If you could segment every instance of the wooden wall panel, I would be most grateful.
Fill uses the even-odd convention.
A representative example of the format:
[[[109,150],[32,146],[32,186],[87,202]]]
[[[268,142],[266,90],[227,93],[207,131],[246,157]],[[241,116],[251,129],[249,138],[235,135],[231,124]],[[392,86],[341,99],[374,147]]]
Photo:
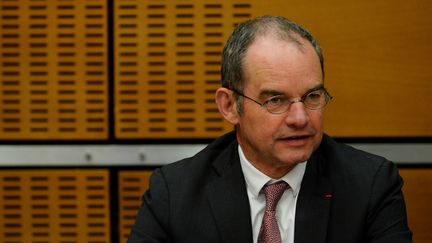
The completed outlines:
[[[336,137],[432,137],[432,114],[426,111],[430,108],[432,85],[431,59],[427,56],[432,50],[428,42],[432,34],[432,19],[428,17],[432,9],[432,2],[425,0],[401,1],[345,1],[339,0],[321,1],[256,1],[234,0],[221,2],[212,0],[156,1],[117,0],[113,2],[113,16],[107,16],[107,1],[98,0],[92,1],[77,0],[69,1],[29,1],[12,0],[0,2],[0,140],[106,139],[108,135],[108,58],[114,60],[115,102],[115,136],[120,139],[141,138],[212,138],[232,129],[218,113],[214,104],[214,91],[219,85],[220,52],[234,25],[251,17],[267,14],[283,15],[304,25],[316,36],[324,49],[326,60],[326,82],[334,98],[327,110],[325,130]],[[107,31],[108,17],[114,17],[114,39],[110,40]],[[114,42],[114,54],[108,57],[107,41]]]
[[[199,0],[183,1],[141,1],[124,0],[115,2],[115,52],[116,120],[116,138],[211,138],[233,128],[225,122],[219,114],[214,101],[215,90],[220,86],[220,57],[223,46],[234,25],[251,17],[251,5],[245,1],[203,1]]]
[[[423,243],[432,242],[432,207],[431,209],[432,201],[432,169],[406,169],[408,168],[399,170],[405,182],[403,189],[406,201],[409,223],[414,235],[414,242]]]
[[[215,3],[211,1],[190,1],[177,2],[150,1],[146,2],[116,1],[116,70],[116,137],[121,138],[178,138],[213,137],[232,128],[223,123],[213,105],[213,90],[219,86],[218,55],[232,28],[232,22],[267,14],[287,16],[311,30],[323,47],[326,61],[326,83],[334,99],[328,107],[325,121],[327,132],[336,137],[432,137],[432,114],[428,111],[432,100],[428,94],[432,92],[432,62],[428,55],[432,50],[429,40],[432,36],[432,19],[428,16],[432,10],[432,2],[427,0],[401,1],[344,1],[340,0],[322,1],[251,1]]]
[[[0,170],[0,242],[102,242],[110,243],[110,237],[109,184],[108,170],[66,170]]]
[[[105,139],[108,133],[107,120],[108,115],[107,102],[107,5],[106,1],[101,0],[87,1],[83,0],[61,1],[0,1],[0,8],[0,140],[87,139]]]
[[[142,200],[141,200],[144,193],[148,188],[149,184],[149,178],[152,172],[153,171],[146,171],[142,170],[136,171],[128,171],[120,171],[118,176],[119,200],[119,242],[126,242],[131,230],[133,224],[134,224],[137,212],[141,204]]]
[[[326,72],[325,82],[334,98],[327,108],[326,121],[326,130],[333,136],[344,137],[432,137],[432,115],[430,111],[432,100],[430,94],[432,90],[432,61],[430,57],[432,46],[429,42],[432,37],[432,1],[422,0],[405,1],[401,0],[389,1],[385,0],[369,1],[352,0],[306,1],[297,0],[291,1],[276,0],[271,2],[253,1],[254,15],[271,14],[283,15],[302,24],[312,32],[324,49]]]

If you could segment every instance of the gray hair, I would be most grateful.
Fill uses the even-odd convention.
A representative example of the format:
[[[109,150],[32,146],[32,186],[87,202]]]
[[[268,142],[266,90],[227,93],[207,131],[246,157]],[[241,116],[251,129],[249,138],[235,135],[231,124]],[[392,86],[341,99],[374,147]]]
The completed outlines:
[[[298,39],[298,36],[305,39],[311,43],[315,50],[319,58],[323,75],[324,78],[324,61],[322,51],[319,45],[312,35],[303,27],[283,17],[277,16],[265,16],[247,21],[237,26],[229,38],[224,48],[222,55],[221,75],[222,81],[222,86],[231,89],[242,91],[243,87],[242,72],[242,67],[243,59],[249,47],[256,39],[269,33],[273,34],[278,38],[301,45]]]

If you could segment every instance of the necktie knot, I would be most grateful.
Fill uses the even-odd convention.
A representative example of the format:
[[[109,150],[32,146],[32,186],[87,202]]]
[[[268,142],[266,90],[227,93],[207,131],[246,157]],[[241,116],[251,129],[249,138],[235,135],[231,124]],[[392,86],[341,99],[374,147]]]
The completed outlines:
[[[265,195],[266,201],[266,211],[275,211],[278,202],[282,196],[285,190],[286,190],[288,186],[289,185],[285,182],[282,181],[277,183],[266,185],[262,189]]]

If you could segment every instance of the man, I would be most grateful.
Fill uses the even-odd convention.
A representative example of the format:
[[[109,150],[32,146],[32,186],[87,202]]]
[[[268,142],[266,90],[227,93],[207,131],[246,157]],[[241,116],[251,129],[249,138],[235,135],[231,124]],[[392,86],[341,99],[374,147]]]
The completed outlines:
[[[222,242],[259,242],[310,243],[338,242],[345,243],[394,243],[411,242],[411,233],[408,227],[403,196],[401,191],[402,181],[394,164],[383,158],[337,143],[323,133],[323,109],[331,98],[324,86],[323,57],[319,45],[306,30],[285,18],[268,16],[249,21],[238,26],[224,48],[222,66],[222,87],[216,91],[216,102],[223,117],[235,127],[235,131],[221,137],[194,156],[158,169],[152,174],[150,188],[146,193],[128,242],[197,242],[201,243]]]

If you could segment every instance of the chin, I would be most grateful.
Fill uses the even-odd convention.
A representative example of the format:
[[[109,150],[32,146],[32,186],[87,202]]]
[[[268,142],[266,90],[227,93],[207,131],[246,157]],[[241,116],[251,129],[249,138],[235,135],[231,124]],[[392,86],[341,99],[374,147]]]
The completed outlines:
[[[302,163],[308,160],[309,158],[309,156],[294,156],[290,155],[292,156],[288,156],[278,159],[283,163],[281,164],[290,165],[296,165],[300,163]]]
[[[288,154],[287,155],[285,161],[289,162],[287,163],[296,164],[301,163],[306,161],[310,158],[313,151],[312,149],[307,149],[309,150],[297,151],[287,151]]]

